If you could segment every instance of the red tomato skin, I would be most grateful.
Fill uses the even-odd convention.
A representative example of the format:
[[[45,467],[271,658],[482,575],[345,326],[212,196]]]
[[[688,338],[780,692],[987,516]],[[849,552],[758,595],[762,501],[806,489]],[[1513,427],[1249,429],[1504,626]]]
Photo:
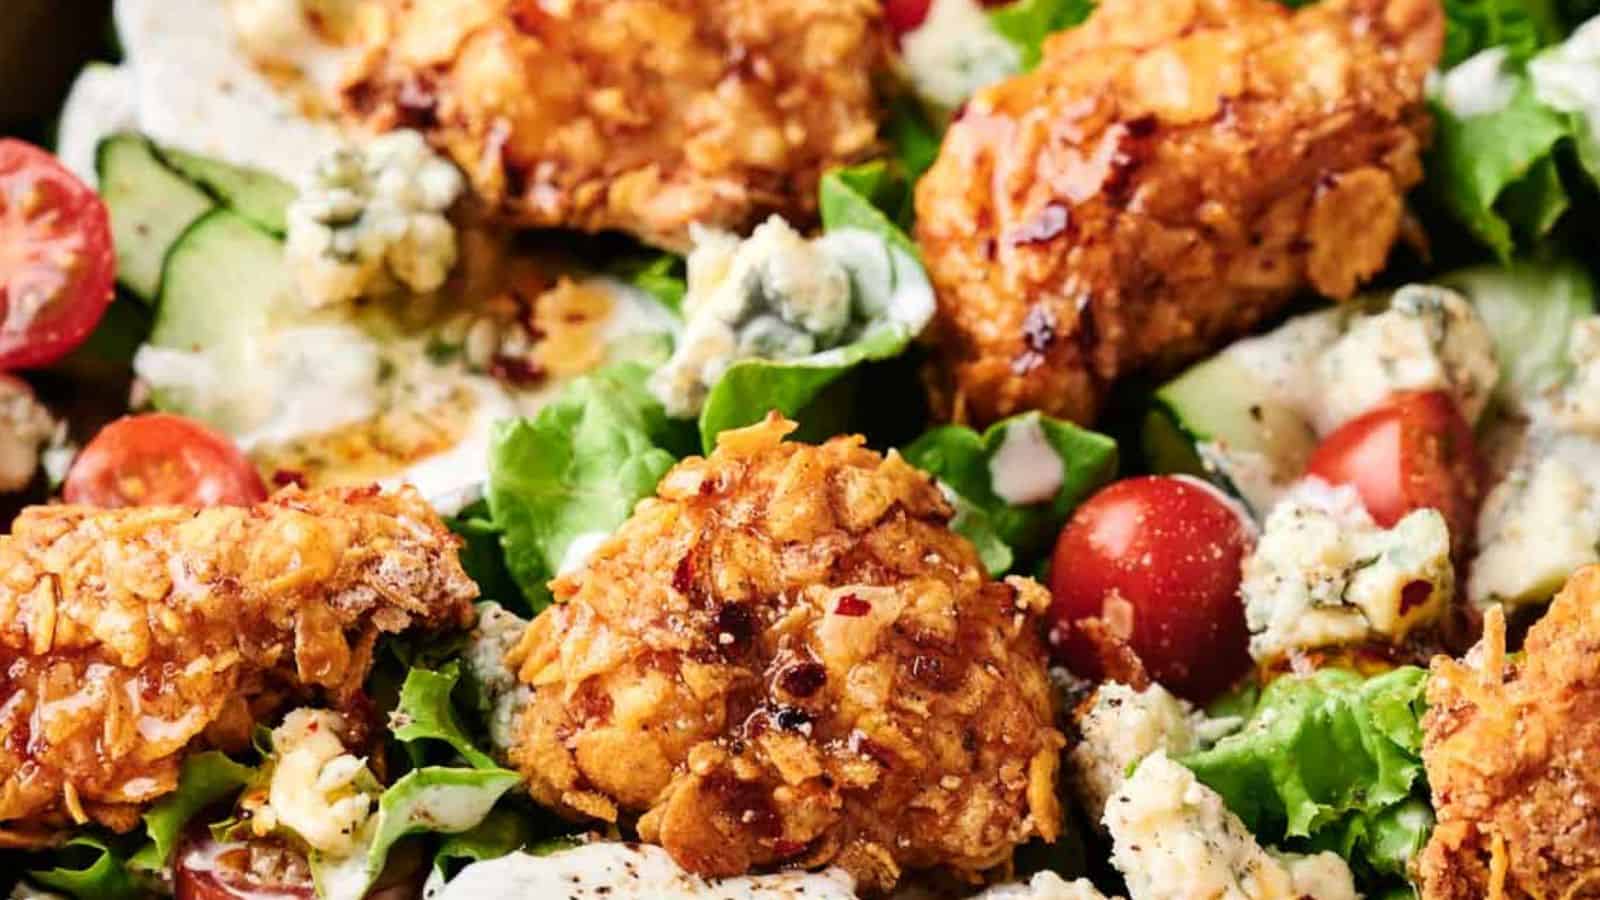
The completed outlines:
[[[925,21],[933,0],[884,0],[884,10],[885,18],[891,30],[897,38],[917,28]]]
[[[174,852],[173,861],[174,900],[313,900],[315,893],[313,885],[296,883],[282,884],[253,883],[248,876],[231,872],[217,861],[224,854],[237,853],[248,845],[240,843],[220,843],[213,839],[206,825],[191,825]]]
[[[1102,490],[1079,508],[1059,537],[1052,561],[1052,643],[1059,659],[1081,677],[1104,678],[1097,647],[1074,624],[1095,616],[1113,624],[1131,614],[1131,633],[1124,637],[1151,677],[1178,695],[1202,704],[1234,684],[1251,666],[1243,607],[1238,595],[1241,561],[1253,543],[1253,532],[1236,509],[1209,486],[1172,476],[1147,476],[1120,481]]]
[[[68,473],[62,491],[66,502],[111,508],[146,505],[175,505],[201,507],[219,505],[251,505],[267,498],[267,487],[247,457],[226,437],[193,420],[171,414],[155,413],[124,417],[107,425],[86,445]]]
[[[114,295],[115,260],[109,214],[101,198],[46,151],[16,139],[0,138],[0,371],[39,367],[58,361],[85,340],[99,322]],[[53,287],[59,294],[33,323],[18,327],[9,322],[13,297],[26,282],[36,289]],[[66,252],[76,261],[66,274],[50,264],[29,265],[29,242],[38,241],[46,229],[53,229],[38,254]],[[54,219],[52,225],[37,221],[26,207],[36,196],[44,196]]]
[[[1331,484],[1353,486],[1375,522],[1387,529],[1411,511],[1423,508],[1437,508],[1446,519],[1457,551],[1470,544],[1482,491],[1483,468],[1472,430],[1447,394],[1436,392],[1400,392],[1384,404],[1352,420],[1330,434],[1313,453],[1305,472]]]

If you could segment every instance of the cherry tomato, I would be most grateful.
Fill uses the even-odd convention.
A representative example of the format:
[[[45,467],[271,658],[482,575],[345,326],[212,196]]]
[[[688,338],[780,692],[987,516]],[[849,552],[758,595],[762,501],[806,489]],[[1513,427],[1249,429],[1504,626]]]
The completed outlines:
[[[109,508],[148,505],[179,505],[188,506],[247,505],[264,500],[268,493],[262,479],[248,459],[228,438],[192,420],[174,415],[157,413],[124,417],[107,425],[85,447],[69,471],[62,491],[65,501]]]
[[[1080,676],[1103,678],[1102,648],[1085,632],[1084,620],[1097,619],[1128,645],[1152,678],[1182,697],[1203,703],[1234,683],[1251,666],[1243,607],[1238,596],[1241,562],[1253,542],[1253,534],[1240,512],[1212,487],[1185,477],[1151,476],[1124,480],[1103,489],[1080,507],[1059,536],[1052,562],[1052,643],[1060,659]]]
[[[316,893],[304,855],[279,844],[261,844],[255,847],[243,842],[217,842],[207,828],[202,826],[190,829],[175,852],[173,870],[175,900],[311,900]]]
[[[60,359],[88,338],[111,301],[115,266],[108,211],[98,195],[45,151],[16,139],[0,139],[0,371],[42,366]]]
[[[933,0],[885,0],[884,5],[885,17],[889,26],[897,38],[917,28],[925,21]]]
[[[1437,508],[1446,520],[1457,550],[1470,543],[1482,490],[1482,469],[1472,430],[1447,394],[1440,392],[1407,392],[1396,394],[1383,405],[1344,424],[1325,439],[1311,457],[1306,472],[1332,484],[1353,486],[1376,523],[1388,528],[1410,511],[1422,508]]]

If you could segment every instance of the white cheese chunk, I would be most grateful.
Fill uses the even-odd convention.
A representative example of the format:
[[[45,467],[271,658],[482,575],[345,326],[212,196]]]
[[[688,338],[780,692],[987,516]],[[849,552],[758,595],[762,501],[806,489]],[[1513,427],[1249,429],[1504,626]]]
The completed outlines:
[[[948,112],[957,108],[980,89],[1017,73],[1021,68],[1021,56],[1017,48],[994,28],[983,6],[976,0],[933,0],[922,24],[905,35],[902,41],[902,56],[914,90],[926,103]]]
[[[289,829],[313,849],[337,856],[352,855],[360,841],[362,830],[372,812],[378,787],[364,760],[349,754],[338,736],[346,729],[340,715],[325,710],[295,709],[273,733],[274,762],[268,790],[268,807],[252,821]]]
[[[1600,561],[1600,440],[1582,435],[1554,433],[1531,437],[1525,455],[1487,497],[1479,516],[1478,535],[1480,550],[1472,564],[1468,590],[1469,600],[1480,608],[1500,602],[1512,607],[1548,601],[1575,570]]]
[[[1432,93],[1441,104],[1458,118],[1470,118],[1494,114],[1506,108],[1514,99],[1519,88],[1519,82],[1507,69],[1508,50],[1504,47],[1494,47],[1482,51],[1455,66],[1435,82]]]
[[[1269,514],[1260,540],[1242,564],[1241,594],[1244,600],[1252,657],[1267,661],[1294,650],[1375,641],[1401,642],[1412,629],[1436,620],[1447,608],[1455,587],[1447,525],[1435,509],[1414,510],[1388,530],[1375,524],[1352,487],[1333,488],[1312,478],[1295,489]]]
[[[818,873],[790,872],[707,881],[680,868],[664,849],[649,845],[598,842],[544,856],[517,852],[491,861],[472,863],[433,896],[430,900],[545,900],[558,897],[568,900],[802,900],[855,900],[854,884],[849,875],[837,868]]]
[[[1094,823],[1101,821],[1108,799],[1117,792],[1135,764],[1158,750],[1177,756],[1197,749],[1196,709],[1155,683],[1141,691],[1113,681],[1100,685],[1075,720],[1080,738],[1066,756],[1067,777],[1076,798]]]
[[[1112,861],[1125,878],[1132,900],[1302,900],[1355,900],[1357,896],[1349,867],[1333,853],[1320,854],[1312,865],[1264,851],[1238,817],[1228,810],[1221,796],[1198,781],[1191,772],[1159,750],[1145,759],[1107,804],[1104,821],[1113,839]]]
[[[1080,878],[1070,882],[1066,881],[1054,872],[1043,871],[1035,874],[1026,882],[1006,884],[993,887],[976,896],[973,900],[1106,900],[1105,896],[1086,879]]]

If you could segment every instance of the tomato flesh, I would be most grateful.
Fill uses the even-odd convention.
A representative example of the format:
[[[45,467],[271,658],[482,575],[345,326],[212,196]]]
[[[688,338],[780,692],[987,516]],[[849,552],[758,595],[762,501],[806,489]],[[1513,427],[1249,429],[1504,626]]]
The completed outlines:
[[[1341,426],[1324,440],[1309,460],[1306,474],[1336,485],[1350,485],[1357,491],[1370,515],[1380,526],[1391,527],[1410,511],[1425,508],[1439,509],[1450,529],[1453,545],[1458,551],[1470,544],[1482,490],[1482,467],[1473,432],[1447,393],[1435,392],[1399,392],[1382,405]]]
[[[111,508],[130,506],[173,505],[200,507],[220,505],[249,505],[265,499],[268,493],[262,479],[248,459],[228,438],[190,419],[170,414],[155,413],[125,417],[105,426],[83,450],[68,473],[62,493],[67,502]]]
[[[1099,679],[1105,675],[1101,647],[1085,632],[1085,620],[1097,619],[1108,626],[1132,650],[1148,675],[1180,696],[1202,703],[1226,689],[1249,669],[1248,633],[1238,592],[1242,559],[1253,543],[1252,531],[1238,511],[1212,487],[1182,477],[1150,476],[1121,481],[1102,490],[1078,509],[1058,539],[1052,562],[1052,644],[1060,660],[1079,675]]]
[[[0,139],[0,371],[43,366],[59,360],[89,337],[112,299],[115,266],[108,213],[99,196],[45,151],[16,139]]]

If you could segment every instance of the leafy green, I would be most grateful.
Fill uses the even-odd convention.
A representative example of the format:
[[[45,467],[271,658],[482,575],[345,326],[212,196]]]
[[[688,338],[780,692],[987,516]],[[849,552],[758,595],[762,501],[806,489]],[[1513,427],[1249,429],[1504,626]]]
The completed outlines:
[[[1495,47],[1505,47],[1513,59],[1527,59],[1540,48],[1560,38],[1562,29],[1558,16],[1549,0],[1447,0],[1444,4],[1447,21],[1446,39],[1441,66],[1447,69],[1484,50]]]
[[[427,767],[410,771],[383,792],[378,801],[377,810],[364,835],[364,852],[334,859],[314,851],[308,858],[320,898],[356,898],[362,896],[386,866],[390,852],[401,839],[419,833],[456,834],[477,826],[488,815],[500,797],[520,781],[518,774],[498,768],[478,769]]]
[[[1504,109],[1462,118],[1440,103],[1433,104],[1437,132],[1427,167],[1429,190],[1439,202],[1503,260],[1511,259],[1519,238],[1530,241],[1543,237],[1568,205],[1568,199],[1555,168],[1554,153],[1569,131],[1565,118],[1537,101],[1525,75],[1508,75],[1517,81],[1516,92]]]
[[[1307,676],[1284,676],[1267,686],[1242,730],[1181,761],[1223,796],[1231,810],[1263,841],[1315,848],[1335,848],[1345,855],[1369,888],[1388,880],[1403,879],[1408,855],[1425,840],[1431,825],[1421,752],[1426,670],[1406,666],[1368,679],[1346,670],[1324,669]]]
[[[1018,1],[991,11],[988,16],[995,29],[1012,43],[1020,52],[1024,70],[1031,70],[1040,63],[1044,41],[1053,33],[1080,24],[1090,15],[1094,7],[1093,0],[1016,0]]]
[[[680,311],[687,287],[684,258],[675,254],[663,252],[652,256],[640,256],[626,257],[616,262],[611,269],[619,278],[648,293],[664,306],[676,312]]]
[[[660,405],[644,385],[649,371],[640,364],[614,365],[575,381],[535,417],[498,422],[492,436],[486,497],[494,526],[499,530],[507,567],[535,614],[550,602],[546,582],[557,574],[569,549],[577,539],[611,532],[628,517],[637,501],[650,494],[676,457],[662,446],[680,442]]]
[[[414,667],[409,672],[402,686],[397,706],[390,716],[390,731],[396,739],[408,743],[423,740],[441,741],[451,747],[474,768],[485,769],[496,768],[494,760],[478,749],[456,716],[452,695],[460,678],[459,664],[453,661],[436,671]]]
[[[143,815],[148,841],[130,860],[130,865],[143,871],[158,872],[167,865],[185,827],[195,814],[236,794],[257,778],[257,768],[236,762],[220,752],[210,751],[193,755],[184,760],[177,788]]]
[[[150,894],[151,886],[129,869],[126,858],[109,842],[91,834],[79,834],[56,852],[60,862],[53,868],[27,872],[28,879],[42,887],[87,900],[137,900]]]
[[[1578,160],[1590,178],[1600,184],[1600,107],[1596,106],[1595,85],[1600,83],[1600,17],[1581,28],[1562,44],[1540,53],[1528,65],[1529,76],[1538,99],[1552,109],[1566,116],[1576,146]]]
[[[703,450],[711,451],[720,432],[756,423],[774,409],[805,424],[808,416],[803,414],[825,390],[860,364],[900,356],[933,316],[934,297],[914,244],[896,221],[907,214],[910,188],[880,161],[852,168],[834,170],[823,177],[820,192],[821,215],[835,256],[850,273],[858,334],[848,344],[793,360],[744,359],[731,365],[709,392],[698,420]]]
[[[957,497],[955,529],[974,541],[991,572],[998,575],[1009,569],[1015,557],[1027,558],[1040,553],[1081,500],[1115,476],[1117,465],[1117,445],[1110,438],[1035,412],[1000,421],[981,434],[965,426],[942,426],[929,431],[902,451],[908,461],[938,478]],[[1051,498],[1026,505],[1011,505],[997,493],[992,472],[1009,439],[1024,442],[1039,436],[1061,464],[1061,480]],[[1005,553],[995,551],[994,542],[1007,549]]]
[[[519,614],[528,614],[528,604],[516,582],[507,568],[501,542],[501,533],[492,520],[486,503],[479,501],[461,512],[458,516],[446,519],[446,525],[465,541],[458,554],[463,568],[477,584],[482,598],[492,600]]]
[[[941,146],[943,129],[934,123],[925,109],[911,96],[899,96],[890,102],[884,127],[886,140],[893,149],[895,157],[913,183],[929,169],[937,158]]]
[[[464,832],[449,836],[435,853],[434,866],[441,876],[448,877],[454,874],[458,864],[496,859],[522,849],[533,840],[534,831],[528,819],[511,810],[498,808],[489,813],[478,825]]]
[[[1512,409],[1520,409],[1541,390],[1564,380],[1572,370],[1566,347],[1576,320],[1595,314],[1596,288],[1586,268],[1571,260],[1548,262],[1517,260],[1506,266],[1484,265],[1452,273],[1439,279],[1439,283],[1468,296],[1493,337],[1502,372],[1496,391],[1496,400]]]

